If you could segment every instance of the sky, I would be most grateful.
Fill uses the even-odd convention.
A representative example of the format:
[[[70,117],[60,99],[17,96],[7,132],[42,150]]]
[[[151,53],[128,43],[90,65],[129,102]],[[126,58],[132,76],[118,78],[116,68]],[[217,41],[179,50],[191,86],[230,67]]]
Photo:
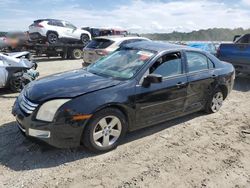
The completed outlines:
[[[246,28],[250,28],[250,0],[163,0],[79,0],[0,0],[0,31],[11,31],[28,30],[28,26],[36,19],[47,18],[62,19],[70,22],[79,27],[83,27],[87,26],[94,27],[109,27],[126,29],[132,32],[143,33],[168,33],[173,31],[188,32],[195,30],[213,28],[236,28],[241,27]]]

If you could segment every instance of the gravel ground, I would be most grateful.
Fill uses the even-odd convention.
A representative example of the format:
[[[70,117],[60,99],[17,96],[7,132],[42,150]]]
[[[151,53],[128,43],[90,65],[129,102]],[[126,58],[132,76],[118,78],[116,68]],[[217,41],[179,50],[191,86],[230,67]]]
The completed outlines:
[[[15,125],[15,120],[11,113],[11,108],[17,95],[5,90],[0,90],[0,187],[123,187],[240,187],[250,187],[250,135],[241,132],[250,128],[250,77],[242,77],[236,80],[234,89],[226,101],[219,113],[208,115],[201,112],[128,134],[124,142],[116,150],[100,155],[91,154],[82,147],[62,150],[33,143],[22,136]],[[39,63],[39,69],[41,77],[51,74],[81,67],[81,60],[64,61],[55,59],[49,60],[41,59]]]

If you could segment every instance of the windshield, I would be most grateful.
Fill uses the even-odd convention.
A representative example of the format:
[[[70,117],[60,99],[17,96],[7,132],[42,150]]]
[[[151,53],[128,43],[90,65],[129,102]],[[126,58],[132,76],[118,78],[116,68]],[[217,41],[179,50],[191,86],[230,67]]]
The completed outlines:
[[[132,78],[145,63],[151,58],[152,58],[155,53],[150,51],[141,50],[129,49],[121,49],[123,50],[116,51],[110,55],[105,57],[101,59],[95,63],[88,66],[87,71],[92,72],[90,73],[111,77],[123,79],[128,79]]]
[[[86,48],[97,49],[102,49],[106,48],[112,44],[114,43],[114,41],[106,39],[93,39],[86,47]]]

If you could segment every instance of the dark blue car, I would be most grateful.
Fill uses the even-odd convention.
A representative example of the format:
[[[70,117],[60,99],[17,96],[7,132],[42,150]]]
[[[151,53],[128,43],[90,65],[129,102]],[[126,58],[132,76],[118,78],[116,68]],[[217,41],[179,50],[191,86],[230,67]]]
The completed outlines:
[[[183,46],[147,41],[145,42],[138,42],[126,45],[86,68],[54,75],[32,82],[20,94],[13,107],[13,112],[20,130],[27,136],[31,136],[57,147],[73,147],[83,144],[93,151],[109,151],[117,146],[127,132],[156,124],[202,110],[211,113],[217,112],[233,87],[235,73],[232,65],[221,61],[209,53]]]

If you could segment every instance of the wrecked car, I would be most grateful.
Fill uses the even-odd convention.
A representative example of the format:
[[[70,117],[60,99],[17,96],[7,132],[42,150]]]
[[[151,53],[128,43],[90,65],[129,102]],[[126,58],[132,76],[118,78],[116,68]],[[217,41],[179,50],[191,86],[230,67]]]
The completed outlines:
[[[61,148],[74,147],[82,144],[94,152],[106,152],[115,148],[122,140],[127,132],[153,125],[175,118],[203,110],[209,113],[217,113],[233,87],[235,73],[232,65],[221,61],[209,53],[190,47],[146,41],[125,45],[109,55],[83,69],[56,74],[33,82],[25,87],[15,102],[12,112],[16,119],[18,128],[28,137],[36,138],[49,144]]]
[[[22,57],[21,58],[17,58],[20,54],[14,54],[11,55],[0,53],[0,88],[8,88],[10,89],[14,92],[19,92],[23,89],[25,85],[34,80],[39,76],[39,72],[35,70],[37,68],[37,64],[34,62]],[[22,55],[28,54],[26,53],[21,54]]]

